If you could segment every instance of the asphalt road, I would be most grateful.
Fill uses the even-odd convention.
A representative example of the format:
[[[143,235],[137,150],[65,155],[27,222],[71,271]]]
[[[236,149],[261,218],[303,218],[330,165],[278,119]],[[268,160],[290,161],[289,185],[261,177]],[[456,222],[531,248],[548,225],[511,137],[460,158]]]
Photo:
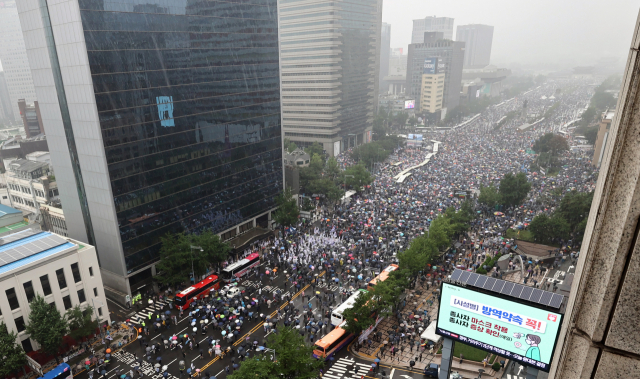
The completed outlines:
[[[187,368],[193,363],[196,368],[215,376],[219,379],[226,378],[225,366],[231,366],[231,356],[224,356],[217,358],[208,354],[207,338],[212,335],[214,339],[222,339],[221,332],[210,327],[205,336],[197,333],[195,341],[203,344],[190,350],[185,347],[184,352],[179,349],[169,350],[162,350],[149,361],[144,360],[145,346],[137,341],[132,343],[121,350],[112,354],[112,360],[107,369],[104,379],[118,379],[124,374],[140,365],[145,378],[163,379],[162,371],[156,372],[154,367],[157,357],[161,357],[161,365],[167,365],[167,379],[180,378],[179,363],[183,359]],[[239,285],[246,288],[247,293],[257,294],[260,288],[263,295],[272,294],[279,290],[283,295],[289,292],[293,298],[294,306],[299,309],[308,304],[309,300],[302,301],[301,291],[286,285],[286,276],[280,273],[270,284],[266,279],[262,284],[257,277],[250,277],[241,281]],[[113,306],[112,318],[117,321],[142,319],[150,312],[154,314],[166,312],[169,308],[162,301],[144,308],[127,310]],[[241,338],[232,344],[236,346],[248,338],[251,342],[258,341],[260,345],[267,334],[261,320],[246,321],[240,331]],[[151,328],[149,336],[143,336],[152,343],[161,341],[161,336],[190,333],[192,327],[189,321],[188,313],[184,312],[186,317],[178,318],[178,324],[157,333]],[[325,285],[319,279],[315,291],[321,291],[325,288],[336,295],[334,306],[340,303],[339,287],[330,282],[328,277]],[[277,308],[285,307],[285,302],[278,304],[273,303],[269,309],[266,304],[261,307],[261,313],[274,315]],[[315,296],[310,299],[315,314],[320,301]],[[79,379],[88,378],[88,372],[81,372],[75,376]],[[313,288],[309,285],[302,288],[307,295],[311,294]],[[170,310],[171,316],[180,314],[176,308]],[[222,349],[226,348],[230,344],[222,342]],[[199,349],[203,349],[203,358],[200,357]],[[236,353],[235,362],[240,364]],[[341,354],[349,355],[345,349]],[[300,315],[302,325],[304,316]],[[325,273],[321,273],[318,278],[322,277]],[[136,379],[139,374],[135,373]]]

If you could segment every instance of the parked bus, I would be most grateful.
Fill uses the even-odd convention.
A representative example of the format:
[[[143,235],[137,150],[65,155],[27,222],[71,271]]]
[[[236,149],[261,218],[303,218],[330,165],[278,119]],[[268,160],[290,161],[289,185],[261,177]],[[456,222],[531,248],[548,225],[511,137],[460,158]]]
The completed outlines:
[[[232,278],[239,278],[245,275],[249,272],[249,269],[260,265],[260,259],[258,253],[254,253],[249,255],[245,258],[238,261],[226,267],[222,270],[222,280],[226,283],[230,283]]]
[[[73,376],[71,368],[67,363],[62,363],[46,373],[38,379],[73,379]]]
[[[368,283],[367,290],[371,291],[378,282],[381,282],[386,280],[391,272],[397,270],[399,266],[395,264],[391,264],[381,272],[378,276],[373,279]]]
[[[345,310],[351,308],[359,296],[364,293],[367,293],[368,291],[363,289],[359,289],[352,294],[349,298],[337,307],[334,310],[331,315],[331,322],[332,326],[336,326],[341,325],[345,321],[342,314]]]
[[[346,323],[342,323],[341,325],[333,330],[315,343],[313,353],[313,358],[328,360],[333,356],[341,349],[346,346],[355,338],[354,334],[349,333],[342,328]]]
[[[209,293],[211,289],[219,290],[221,285],[221,279],[216,275],[211,275],[203,280],[187,288],[176,295],[174,301],[176,308],[184,310],[187,309],[192,301],[203,298]]]

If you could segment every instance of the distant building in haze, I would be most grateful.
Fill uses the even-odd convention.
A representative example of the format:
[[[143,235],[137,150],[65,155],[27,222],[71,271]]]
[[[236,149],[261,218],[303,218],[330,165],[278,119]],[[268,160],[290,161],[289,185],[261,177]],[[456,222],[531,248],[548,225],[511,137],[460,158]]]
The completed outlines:
[[[413,20],[412,40],[411,41],[412,44],[424,42],[424,32],[439,32],[443,33],[443,39],[453,40],[453,32],[454,18],[444,17],[429,16],[422,19]]]
[[[478,24],[472,24],[468,25],[461,25],[457,26],[456,39],[458,41],[465,42],[465,49],[464,68],[481,68],[490,64],[490,60],[494,27],[493,26]]]
[[[592,164],[597,167],[600,167],[604,154],[607,145],[610,139],[610,129],[615,116],[615,110],[609,110],[609,109],[602,113],[602,118],[600,123],[596,140],[594,154],[592,160]]]
[[[44,134],[44,128],[42,122],[42,118],[37,100],[32,104],[27,104],[25,99],[18,99],[18,105],[20,113],[23,123],[25,131],[26,137],[29,138],[36,136],[40,134]]]
[[[7,121],[15,121],[15,119],[13,111],[13,107],[11,106],[11,102],[8,89],[6,83],[5,75],[4,71],[0,71],[0,120],[3,119]]]
[[[379,64],[380,64],[379,79],[379,87],[378,94],[386,94],[388,90],[388,84],[384,81],[384,77],[389,75],[390,60],[391,54],[390,41],[391,25],[387,23],[382,23],[381,34],[380,42],[381,41]]]
[[[424,43],[409,44],[406,80],[406,89],[407,95],[415,98],[417,104],[422,104],[423,75],[425,60],[438,58],[437,73],[444,74],[443,97],[443,101],[441,107],[450,110],[459,105],[461,88],[464,53],[464,43],[456,41],[444,40],[442,32],[424,32]]]

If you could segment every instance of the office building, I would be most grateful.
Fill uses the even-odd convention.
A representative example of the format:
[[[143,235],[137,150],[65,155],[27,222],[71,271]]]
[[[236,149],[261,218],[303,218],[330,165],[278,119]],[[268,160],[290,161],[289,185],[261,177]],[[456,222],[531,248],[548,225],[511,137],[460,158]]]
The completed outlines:
[[[0,119],[9,122],[13,122],[15,120],[8,89],[6,83],[5,75],[4,71],[0,71]]]
[[[594,148],[595,148],[592,160],[592,164],[597,167],[601,166],[605,151],[610,139],[610,129],[615,116],[615,110],[611,110],[607,109],[603,114],[600,122],[596,140]]]
[[[387,23],[382,23],[381,33],[381,37],[380,39],[381,43],[379,63],[380,64],[379,73],[379,88],[378,93],[382,94],[386,93],[388,84],[384,81],[384,77],[389,76],[390,60],[391,54],[390,41],[391,25]]]
[[[322,0],[288,0],[280,2],[280,41],[281,53],[283,126],[286,137],[302,148],[317,142],[321,143],[328,154],[334,156],[344,150],[370,141],[373,116],[376,108],[379,73],[381,18],[382,0],[363,0],[356,3],[340,0],[329,2]]]
[[[59,193],[55,178],[51,175],[48,163],[21,159],[17,159],[7,165],[4,177],[7,187],[10,201],[12,207],[26,211],[30,220],[34,221],[39,213],[42,205],[58,200]]]
[[[424,32],[439,32],[443,33],[443,38],[449,40],[453,40],[453,32],[454,18],[431,16],[421,19],[413,20],[412,38],[411,41],[412,44],[420,43],[424,43]]]
[[[417,104],[422,104],[421,93],[425,60],[439,57],[437,70],[438,74],[444,74],[443,100],[442,107],[450,110],[459,105],[461,88],[464,53],[464,43],[450,40],[443,40],[443,34],[440,32],[425,32],[424,43],[410,44],[408,50],[408,59],[406,79],[406,87],[407,95],[415,98]]]
[[[96,245],[107,295],[123,304],[126,296],[151,283],[159,256],[161,236],[175,232],[197,233],[207,229],[219,234],[223,240],[231,240],[242,231],[254,230],[256,226],[268,227],[276,196],[283,190],[283,178],[277,15],[276,0],[230,3],[208,1],[122,0],[25,0],[18,3],[37,94],[42,115],[69,237]]]
[[[445,74],[439,71],[438,67],[442,67],[441,58],[433,57],[424,60],[421,85],[420,106],[420,111],[427,113],[435,113],[443,108],[443,98],[444,90]]]
[[[461,25],[457,26],[456,36],[456,40],[465,43],[465,49],[464,68],[482,68],[490,64],[490,60],[493,34],[494,27],[492,26],[479,24],[471,24],[469,25]]]
[[[388,115],[395,115],[400,112],[406,111],[410,114],[417,110],[416,108],[415,99],[408,97],[401,93],[402,94],[395,94],[379,95],[378,104],[379,109],[388,113]]]
[[[18,105],[20,113],[24,127],[26,136],[28,138],[36,136],[44,133],[44,128],[42,124],[42,116],[41,118],[38,102],[36,101],[32,104],[27,104],[25,99],[18,99]]]
[[[101,325],[110,324],[110,315],[108,309],[95,247],[48,232],[27,229],[19,232],[11,232],[1,236],[0,243],[0,310],[9,332],[17,333],[19,342],[26,352],[39,349],[37,342],[29,338],[26,329],[30,313],[30,303],[37,294],[43,297],[47,303],[53,305],[62,315],[77,304],[84,308],[90,306],[94,307],[94,317]]]
[[[0,1],[0,60],[5,74],[4,74],[14,121],[21,121],[21,118],[18,106],[18,99],[25,99],[29,104],[37,99],[34,89],[29,63],[17,8],[15,0],[7,0],[5,1]]]

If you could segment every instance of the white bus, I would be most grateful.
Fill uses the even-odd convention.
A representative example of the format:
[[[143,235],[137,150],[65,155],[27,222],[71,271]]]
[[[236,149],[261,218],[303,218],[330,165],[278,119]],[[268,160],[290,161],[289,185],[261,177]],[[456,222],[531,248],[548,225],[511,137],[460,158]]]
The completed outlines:
[[[345,301],[337,307],[334,310],[331,315],[331,322],[332,326],[337,326],[341,324],[344,320],[342,313],[347,309],[350,309],[353,305],[358,297],[362,294],[368,292],[367,290],[361,289],[356,291]]]

